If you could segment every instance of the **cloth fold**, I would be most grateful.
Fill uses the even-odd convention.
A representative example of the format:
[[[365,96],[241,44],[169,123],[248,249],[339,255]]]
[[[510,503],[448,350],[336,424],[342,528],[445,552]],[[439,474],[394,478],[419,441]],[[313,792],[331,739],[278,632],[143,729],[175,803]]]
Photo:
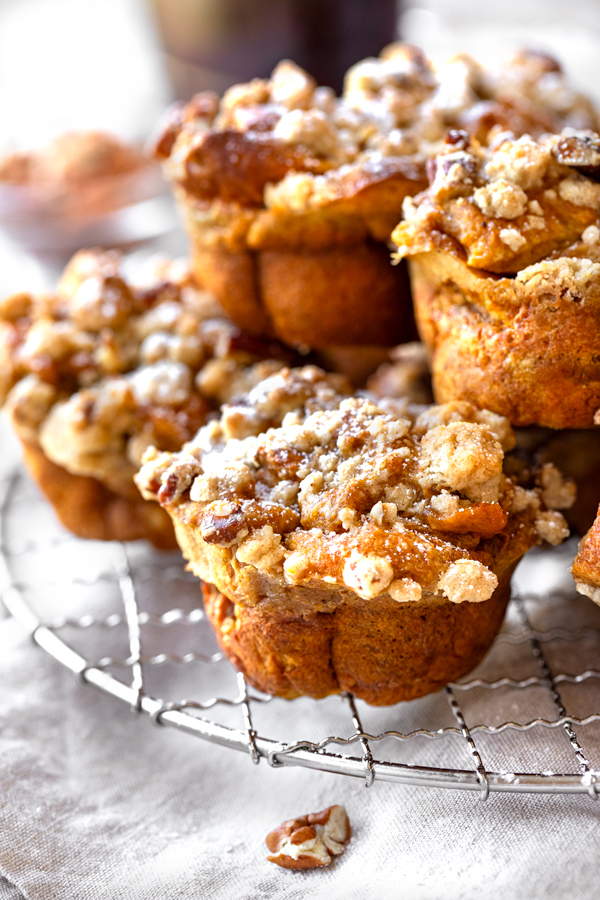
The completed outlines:
[[[377,781],[367,791],[362,780],[297,767],[270,768],[264,759],[255,767],[249,756],[152,723],[117,700],[85,685],[29,639],[15,619],[0,620],[0,877],[0,900],[171,900],[268,900],[360,900],[365,897],[420,900],[537,900],[570,897],[585,900],[597,897],[597,852],[600,805],[586,796],[493,794],[482,804],[477,792],[421,788]],[[159,624],[156,617],[175,606],[189,612],[199,606],[198,582],[183,573],[177,555],[160,557],[135,544],[128,549],[141,608],[150,616],[141,633],[146,691],[167,700],[237,695],[235,676],[228,662],[159,663],[162,650],[181,657],[200,649],[208,657],[216,648],[207,622]],[[59,531],[50,511],[27,481],[21,480],[9,531],[9,562],[16,578],[29,584],[28,598],[45,618],[124,612],[114,576],[77,592],[68,583],[75,574],[84,580],[110,560],[111,546],[76,541]],[[576,756],[563,728],[483,734],[477,723],[527,722],[538,715],[554,721],[559,713],[548,686],[537,682],[530,687],[453,689],[488,771],[578,772]],[[523,592],[533,587],[543,600],[524,603],[533,628],[556,637],[541,644],[552,671],[572,676],[595,668],[600,636],[600,610],[584,597],[554,598],[550,589],[569,583],[567,551],[531,554],[515,580]],[[265,835],[284,820],[333,805],[344,804],[354,833],[347,852],[326,869],[287,871],[266,862]],[[288,742],[351,734],[352,726],[344,700],[334,697],[316,703],[307,699],[253,704],[254,726],[261,735]],[[371,733],[457,726],[444,691],[408,704],[376,709],[359,704],[364,729]],[[539,679],[540,667],[513,609],[502,635],[471,679]],[[417,765],[474,769],[474,761],[460,733],[438,739],[371,742],[372,755]],[[106,655],[125,660],[128,654],[125,626],[60,630],[90,661]],[[582,718],[600,710],[600,679],[589,676],[578,682],[563,678],[557,685],[569,713]],[[574,729],[593,768],[600,767],[600,722]],[[203,715],[240,730],[243,722],[240,707],[209,708]],[[42,550],[25,552],[32,534],[60,537]],[[564,640],[575,625],[589,629],[584,640]],[[127,680],[128,670],[113,665],[115,676]],[[359,743],[350,752],[361,757]]]

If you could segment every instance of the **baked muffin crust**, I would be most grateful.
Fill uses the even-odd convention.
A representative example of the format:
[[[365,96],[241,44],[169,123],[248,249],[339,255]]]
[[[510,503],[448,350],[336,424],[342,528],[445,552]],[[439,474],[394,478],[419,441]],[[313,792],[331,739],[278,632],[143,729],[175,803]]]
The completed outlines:
[[[573,563],[572,572],[578,592],[592,599],[595,603],[600,604],[600,508],[592,526],[580,542],[577,554]]]

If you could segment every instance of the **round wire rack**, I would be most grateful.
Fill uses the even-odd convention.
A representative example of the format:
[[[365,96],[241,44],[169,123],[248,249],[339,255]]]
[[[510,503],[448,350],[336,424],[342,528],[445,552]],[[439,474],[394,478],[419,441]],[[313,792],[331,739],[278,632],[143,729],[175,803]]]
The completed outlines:
[[[186,571],[179,554],[155,552],[142,542],[123,544],[79,540],[60,528],[48,505],[20,469],[0,481],[0,583],[4,605],[39,645],[80,679],[151,717],[155,722],[248,754],[255,764],[262,760],[274,767],[296,765],[364,778],[367,787],[377,780],[426,786],[473,790],[486,800],[490,792],[585,793],[597,800],[598,786],[595,762],[600,750],[600,672],[593,667],[600,647],[600,608],[568,590],[549,591],[542,589],[549,556],[535,552],[528,582],[542,585],[540,592],[516,593],[512,598],[504,626],[482,664],[468,676],[433,695],[392,707],[372,708],[348,694],[317,701],[306,698],[288,702],[255,692],[222,656],[203,612],[198,580]]]

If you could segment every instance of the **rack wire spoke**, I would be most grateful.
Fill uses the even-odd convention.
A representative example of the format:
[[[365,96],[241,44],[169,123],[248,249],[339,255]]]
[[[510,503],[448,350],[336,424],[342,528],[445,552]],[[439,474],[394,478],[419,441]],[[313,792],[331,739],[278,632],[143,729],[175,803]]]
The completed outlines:
[[[354,696],[348,692],[343,695],[350,708],[353,726],[355,730],[355,736],[359,738],[364,753],[363,758],[363,762],[365,766],[365,785],[368,789],[372,785],[376,775],[373,757],[367,739],[364,735],[364,731],[356,706]]]
[[[142,652],[141,641],[141,630],[135,585],[132,577],[126,548],[124,544],[115,544],[114,564],[123,601],[129,638],[130,656],[127,665],[131,666],[132,674],[132,688],[135,694],[135,701],[133,708],[137,711],[141,711],[141,701],[144,693],[143,672],[141,657]]]
[[[577,642],[584,640],[600,640],[600,630],[587,627],[576,628],[571,631],[565,629],[557,628],[551,629],[547,631],[539,631],[532,629],[526,629],[518,633],[507,631],[501,632],[496,638],[495,643],[524,644],[529,642],[532,638],[541,643],[547,643],[552,641]]]
[[[489,794],[489,783],[486,770],[484,766],[478,749],[473,738],[471,731],[467,725],[463,712],[454,695],[452,687],[449,684],[444,690],[452,712],[458,724],[461,733],[467,744],[468,750],[474,761],[477,778],[481,786],[480,800],[487,801]]]
[[[260,761],[260,756],[256,744],[256,733],[253,726],[250,706],[251,700],[248,690],[247,682],[242,673],[238,673],[237,678],[238,685],[240,692],[240,700],[244,719],[245,731],[248,746],[248,750],[253,763],[257,765]]]
[[[542,673],[543,678],[550,692],[552,699],[560,718],[564,720],[563,727],[580,768],[583,780],[588,789],[590,795],[594,800],[598,799],[596,777],[579,741],[571,720],[568,715],[551,669],[542,650],[541,643],[531,627],[522,597],[515,595],[514,602],[518,615],[524,630],[530,633],[529,642],[535,659]]]

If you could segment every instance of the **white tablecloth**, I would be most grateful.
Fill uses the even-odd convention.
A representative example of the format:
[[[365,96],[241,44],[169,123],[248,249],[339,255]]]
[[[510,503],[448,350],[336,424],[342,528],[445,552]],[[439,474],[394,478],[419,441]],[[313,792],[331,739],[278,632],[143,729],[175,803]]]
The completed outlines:
[[[137,718],[115,700],[77,684],[72,676],[23,637],[19,627],[11,620],[0,623],[0,871],[30,900],[148,900],[158,898],[239,900],[324,898],[420,898],[450,900],[573,898],[588,900],[598,897],[598,806],[585,797],[494,795],[484,804],[475,795],[376,783],[367,791],[361,781],[302,769],[271,769],[263,763],[255,768],[243,755],[205,743]],[[287,818],[333,804],[344,803],[355,831],[347,853],[330,868],[304,872],[284,871],[266,862],[263,840],[269,830]]]

